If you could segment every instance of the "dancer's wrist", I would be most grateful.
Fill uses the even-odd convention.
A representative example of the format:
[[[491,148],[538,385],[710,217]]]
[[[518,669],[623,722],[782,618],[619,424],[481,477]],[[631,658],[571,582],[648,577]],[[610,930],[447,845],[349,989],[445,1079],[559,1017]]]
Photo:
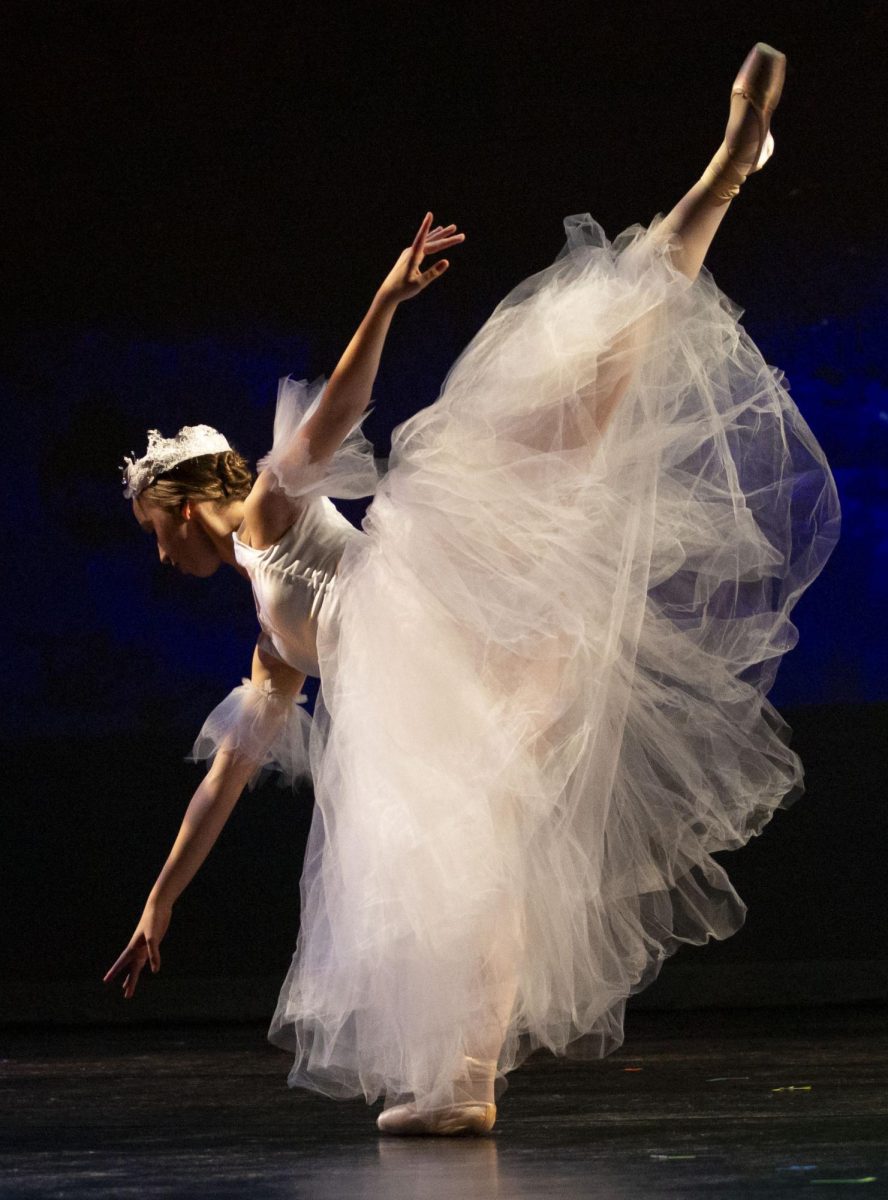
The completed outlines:
[[[145,903],[144,912],[152,911],[156,912],[160,910],[172,911],[176,900],[179,897],[170,895],[163,885],[156,885],[152,889]]]
[[[385,281],[377,290],[371,303],[370,310],[389,315],[396,309],[404,297],[399,294]]]

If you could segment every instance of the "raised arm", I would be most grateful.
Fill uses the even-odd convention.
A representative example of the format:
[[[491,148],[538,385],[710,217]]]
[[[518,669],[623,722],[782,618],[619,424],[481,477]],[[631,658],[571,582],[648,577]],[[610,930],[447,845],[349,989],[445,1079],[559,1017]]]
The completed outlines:
[[[329,379],[316,410],[300,427],[292,442],[279,457],[278,466],[300,468],[330,459],[368,407],[383,347],[396,307],[404,300],[416,295],[448,269],[449,260],[439,259],[425,270],[421,269],[423,259],[464,240],[464,234],[456,232],[456,225],[431,227],[432,213],[427,213],[410,246],[404,249],[376,293],[366,314]],[[274,540],[293,518],[286,499],[276,489],[273,475],[262,471],[245,503],[244,516],[249,534],[256,537],[253,544],[262,546]]]
[[[207,774],[193,795],[170,853],[150,893],[141,917],[128,945],[102,979],[107,983],[125,967],[129,970],[123,982],[124,997],[130,999],[134,994],[140,973],[149,960],[154,974],[160,969],[159,946],[168,929],[174,904],[206,859],[250,778],[256,773],[262,743],[272,744],[281,724],[276,713],[269,710],[263,729],[255,720],[250,725],[250,742],[253,754],[246,753],[233,733],[220,747]],[[271,690],[281,706],[291,701],[299,694],[305,675],[267,655],[257,646],[254,651],[250,684],[257,688]]]
[[[464,240],[464,234],[456,232],[456,225],[431,229],[432,213],[427,213],[410,245],[404,249],[374,297],[369,309],[332,374],[317,410],[302,428],[310,447],[310,458],[315,461],[325,459],[332,455],[370,402],[372,387],[376,377],[383,347],[395,310],[402,301],[416,295],[449,267],[448,259],[439,259],[423,272],[420,267],[424,258]]]

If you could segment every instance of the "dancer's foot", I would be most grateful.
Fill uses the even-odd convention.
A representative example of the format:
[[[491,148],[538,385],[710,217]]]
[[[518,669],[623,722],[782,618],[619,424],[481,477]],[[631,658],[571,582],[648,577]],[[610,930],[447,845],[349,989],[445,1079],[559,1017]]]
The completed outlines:
[[[759,41],[750,51],[736,78],[732,89],[730,114],[723,142],[701,178],[710,202],[717,205],[727,204],[737,194],[746,177],[761,168],[772,154],[775,143],[769,129],[771,115],[779,101],[785,77],[786,55]]]
[[[466,1055],[464,1073],[453,1085],[454,1103],[419,1113],[414,1103],[401,1104],[383,1111],[377,1119],[377,1125],[381,1132],[403,1135],[438,1135],[485,1134],[492,1130],[496,1117],[496,1106],[493,1102],[496,1060],[481,1060]]]
[[[479,1135],[487,1133],[492,1129],[496,1118],[496,1105],[492,1104],[461,1103],[423,1113],[418,1112],[413,1104],[408,1103],[383,1111],[377,1119],[377,1125],[381,1132],[400,1135]]]

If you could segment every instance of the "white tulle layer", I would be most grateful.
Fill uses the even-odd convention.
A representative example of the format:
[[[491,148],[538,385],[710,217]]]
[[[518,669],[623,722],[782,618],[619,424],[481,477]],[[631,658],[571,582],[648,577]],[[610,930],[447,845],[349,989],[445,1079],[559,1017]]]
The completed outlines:
[[[328,383],[322,375],[310,383],[306,380],[296,380],[289,376],[279,380],[273,435],[273,447],[257,464],[257,471],[265,470],[274,477],[277,487],[292,499],[307,499],[321,494],[339,498],[359,498],[371,494],[379,483],[380,474],[373,457],[373,447],[360,428],[373,409],[367,409],[355,423],[330,460],[316,462],[310,459],[308,441],[302,432],[305,422],[315,413]]]
[[[188,756],[187,761],[206,761],[208,770],[220,749],[254,763],[256,768],[246,785],[251,791],[270,774],[277,773],[280,786],[292,786],[300,779],[310,778],[309,743],[312,720],[302,705],[309,699],[306,693],[290,696],[274,690],[270,680],[258,687],[245,677],[207,717]]]
[[[621,1045],[626,998],[649,984],[678,945],[728,937],[743,923],[746,907],[712,853],[741,846],[803,791],[801,763],[788,746],[788,727],[765,697],[782,655],[797,639],[789,610],[826,561],[838,536],[840,505],[825,457],[782,382],[738,323],[739,313],[705,271],[693,285],[672,267],[664,245],[635,225],[610,244],[588,213],[566,219],[567,243],[557,260],[509,294],[451,369],[438,400],[396,429],[389,466],[363,525],[368,536],[348,547],[339,567],[337,615],[319,630],[321,685],[309,747],[317,802],[301,884],[302,928],[268,1037],[296,1055],[288,1083],[336,1097],[413,1098],[421,1109],[450,1102],[464,1053],[498,1060],[497,1096],[508,1072],[536,1048],[602,1057]]]

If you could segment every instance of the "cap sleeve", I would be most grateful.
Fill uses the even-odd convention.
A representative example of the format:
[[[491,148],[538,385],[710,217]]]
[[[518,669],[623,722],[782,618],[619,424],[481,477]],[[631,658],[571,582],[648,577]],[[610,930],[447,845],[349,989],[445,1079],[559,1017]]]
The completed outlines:
[[[326,377],[321,376],[310,383],[306,380],[296,380],[289,376],[279,380],[272,449],[257,464],[257,469],[272,474],[278,489],[294,500],[325,495],[340,498],[357,498],[373,494],[378,486],[380,474],[374,458],[372,445],[362,432],[361,425],[372,410],[368,408],[356,422],[332,456],[324,460],[312,461],[309,456],[309,442],[300,432],[308,418],[316,411],[327,385]]]

